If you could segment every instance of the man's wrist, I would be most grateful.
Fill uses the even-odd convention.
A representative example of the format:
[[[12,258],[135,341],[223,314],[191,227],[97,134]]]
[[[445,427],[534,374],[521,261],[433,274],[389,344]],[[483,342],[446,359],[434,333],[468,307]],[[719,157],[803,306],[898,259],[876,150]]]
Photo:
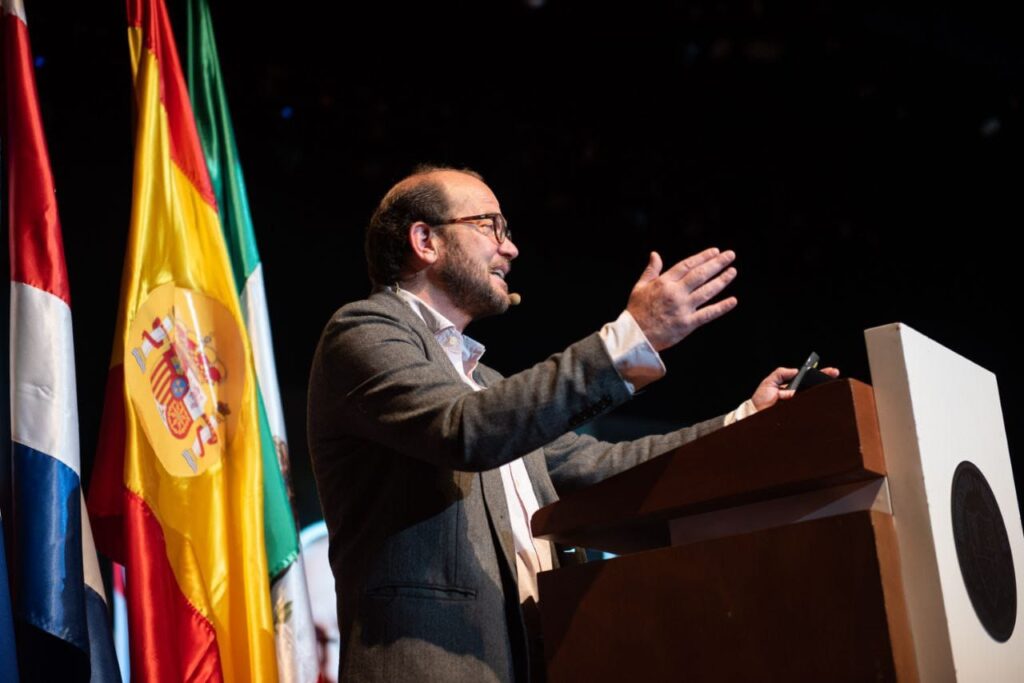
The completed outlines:
[[[616,320],[603,326],[599,333],[616,370],[633,394],[666,374],[666,368],[659,355],[631,314],[625,309]]]
[[[738,421],[746,418],[758,412],[758,410],[751,399],[747,399],[738,407],[725,416],[724,426],[728,426]]]

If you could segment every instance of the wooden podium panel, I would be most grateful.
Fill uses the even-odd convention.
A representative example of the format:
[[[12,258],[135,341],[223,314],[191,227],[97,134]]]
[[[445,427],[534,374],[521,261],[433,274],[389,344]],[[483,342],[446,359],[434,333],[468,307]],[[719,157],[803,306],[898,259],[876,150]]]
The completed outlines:
[[[533,535],[558,542],[621,553],[669,546],[671,520],[880,478],[886,474],[872,388],[858,381],[846,379],[816,387],[801,395],[592,486],[563,495],[559,502],[541,509],[532,518]]]
[[[655,550],[540,574],[542,626],[550,682],[622,681],[914,681],[918,677],[902,593],[896,539],[891,516],[870,510],[740,535]]]

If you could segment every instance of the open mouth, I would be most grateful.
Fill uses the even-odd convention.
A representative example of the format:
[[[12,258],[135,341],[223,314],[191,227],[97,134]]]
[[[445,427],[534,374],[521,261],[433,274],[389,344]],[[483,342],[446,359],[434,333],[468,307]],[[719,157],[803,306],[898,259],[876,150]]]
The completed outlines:
[[[493,277],[501,281],[504,283],[503,290],[508,291],[508,286],[506,281],[510,271],[510,264],[503,261],[494,260],[490,263],[488,273]]]

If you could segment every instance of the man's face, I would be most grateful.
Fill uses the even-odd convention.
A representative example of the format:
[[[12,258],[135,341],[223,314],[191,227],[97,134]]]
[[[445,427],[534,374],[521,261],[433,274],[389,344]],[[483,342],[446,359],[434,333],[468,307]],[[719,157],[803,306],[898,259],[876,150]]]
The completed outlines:
[[[502,313],[509,307],[509,290],[505,280],[511,268],[511,262],[519,253],[510,238],[498,245],[488,220],[472,223],[447,225],[441,235],[441,257],[435,268],[441,285],[453,304],[474,319]],[[497,199],[483,182],[465,174],[453,174],[443,180],[450,202],[449,219],[501,211]]]

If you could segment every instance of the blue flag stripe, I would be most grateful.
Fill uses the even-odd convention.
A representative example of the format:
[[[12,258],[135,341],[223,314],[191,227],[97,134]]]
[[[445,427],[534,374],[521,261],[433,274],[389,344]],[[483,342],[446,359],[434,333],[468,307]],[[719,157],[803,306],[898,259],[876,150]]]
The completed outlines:
[[[15,563],[12,567],[16,616],[44,631],[69,642],[84,651],[88,651],[88,629],[85,611],[85,591],[82,558],[80,484],[78,475],[65,464],[46,454],[18,443],[13,443],[12,462],[14,485],[14,512],[13,516]]]

